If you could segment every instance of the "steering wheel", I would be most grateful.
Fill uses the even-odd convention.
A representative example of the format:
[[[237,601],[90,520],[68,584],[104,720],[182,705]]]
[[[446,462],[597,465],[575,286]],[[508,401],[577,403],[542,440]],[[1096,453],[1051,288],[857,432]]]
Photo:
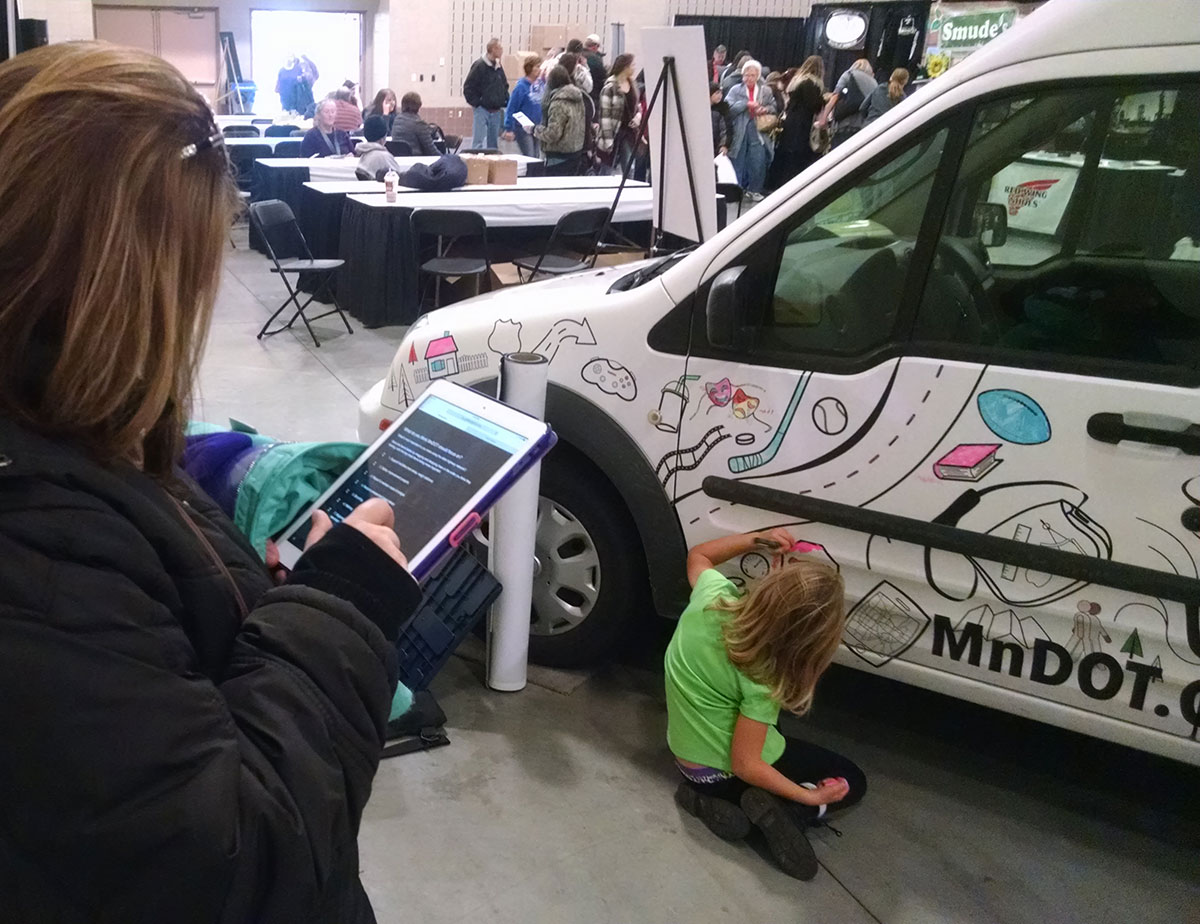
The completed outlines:
[[[986,251],[976,240],[946,235],[939,240],[933,269],[947,279],[949,284],[946,288],[952,293],[957,311],[958,336],[954,339],[971,343],[989,343],[994,341],[997,330],[998,313],[993,292],[994,277]]]

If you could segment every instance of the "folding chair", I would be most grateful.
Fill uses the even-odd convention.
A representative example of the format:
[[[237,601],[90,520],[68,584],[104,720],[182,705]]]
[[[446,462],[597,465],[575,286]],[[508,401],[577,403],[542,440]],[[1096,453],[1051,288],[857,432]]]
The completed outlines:
[[[440,306],[440,283],[444,277],[475,276],[475,295],[481,291],[481,277],[489,272],[490,264],[487,254],[487,229],[485,219],[478,213],[467,210],[435,209],[417,209],[411,214],[410,227],[419,254],[421,235],[437,236],[436,256],[420,264],[420,271],[435,277],[434,309]],[[451,250],[463,240],[479,239],[482,246],[484,257],[463,256],[449,256]]]
[[[385,142],[385,146],[389,153],[394,157],[405,157],[412,156],[412,148],[408,142],[401,140],[389,140]]]
[[[259,158],[269,158],[273,153],[270,146],[265,144],[249,144],[226,147],[230,163],[234,170],[235,180],[240,190],[250,190],[253,184],[255,160]]]
[[[274,124],[274,119],[263,117],[261,118],[251,118],[251,124],[269,126]]]
[[[275,144],[273,157],[300,157],[301,142],[294,140],[280,141]]]
[[[356,179],[360,181],[374,181],[375,177],[366,169],[358,165],[355,170]]]
[[[279,274],[290,295],[271,316],[257,335],[258,339],[291,329],[298,316],[303,321],[316,347],[321,347],[310,322],[338,313],[350,334],[354,332],[344,312],[328,285],[333,275],[345,262],[340,259],[314,259],[290,207],[282,200],[265,200],[249,204],[250,220],[258,228],[274,266],[271,271]],[[318,276],[318,286],[302,305],[300,301],[299,277],[295,289],[288,279],[288,274]],[[323,291],[329,295],[334,306],[332,310],[310,319],[304,311]],[[273,330],[268,330],[271,324],[290,305],[295,305],[296,311],[288,323]]]
[[[519,279],[522,283],[529,282],[539,274],[561,275],[594,266],[600,240],[607,226],[609,209],[603,207],[571,211],[561,216],[541,254],[518,257],[513,262],[520,278],[522,269],[529,274]],[[563,254],[563,249],[578,255],[579,259]]]
[[[744,190],[736,184],[729,184],[717,183],[715,192],[724,197],[727,207],[727,220],[729,220],[728,211],[728,207],[734,204],[737,204],[737,215],[734,217],[740,217],[743,201]]]
[[[295,126],[286,124],[282,125],[269,124],[264,131],[264,137],[290,137],[295,130]]]
[[[471,148],[467,149],[460,149],[457,153],[467,155],[500,155],[501,153],[500,149],[496,148]]]
[[[229,125],[223,129],[223,135],[227,138],[256,138],[260,137],[260,129],[254,125]]]

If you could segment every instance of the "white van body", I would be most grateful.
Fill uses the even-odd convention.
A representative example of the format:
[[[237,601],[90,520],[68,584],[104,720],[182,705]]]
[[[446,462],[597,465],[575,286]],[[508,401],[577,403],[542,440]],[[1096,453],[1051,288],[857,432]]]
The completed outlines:
[[[1200,278],[1200,125],[1191,109],[1200,97],[1200,17],[1192,0],[1054,0],[869,126],[683,258],[586,272],[483,296],[423,316],[410,330],[388,374],[361,402],[359,431],[366,442],[434,377],[451,376],[468,386],[495,380],[500,355],[520,348],[551,359],[548,416],[566,447],[555,452],[582,493],[595,487],[627,525],[628,558],[645,559],[658,611],[677,614],[686,600],[685,548],[714,536],[786,524],[839,568],[847,583],[849,616],[839,663],[1163,755],[1200,765],[1200,598],[1168,599],[778,514],[706,495],[701,484],[708,475],[1196,580],[1200,541],[1191,520],[1200,497]],[[587,609],[619,582],[624,600],[606,602],[608,612],[629,604],[624,560],[598,537],[574,619],[559,627],[582,634]],[[753,554],[728,564],[731,576],[751,581],[768,563]],[[631,288],[630,277],[649,266],[661,271]],[[1120,157],[1165,150],[1170,157]]]

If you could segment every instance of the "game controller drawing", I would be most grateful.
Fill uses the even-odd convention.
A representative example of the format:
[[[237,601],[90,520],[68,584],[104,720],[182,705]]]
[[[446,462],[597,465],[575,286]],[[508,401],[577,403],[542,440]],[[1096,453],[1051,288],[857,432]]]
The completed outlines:
[[[636,381],[632,373],[626,367],[607,358],[596,357],[585,363],[580,372],[580,377],[584,382],[595,386],[603,393],[616,396],[622,400],[630,402],[636,399],[637,393]]]

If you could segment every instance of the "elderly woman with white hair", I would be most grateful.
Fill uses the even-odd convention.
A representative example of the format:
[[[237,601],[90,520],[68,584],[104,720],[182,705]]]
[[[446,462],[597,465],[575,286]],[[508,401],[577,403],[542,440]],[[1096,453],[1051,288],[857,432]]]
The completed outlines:
[[[777,114],[774,95],[762,79],[762,66],[756,61],[750,58],[741,65],[742,82],[732,87],[726,95],[732,127],[730,154],[740,184],[746,192],[746,197],[754,201],[761,199],[767,170],[773,155],[773,141],[770,135],[759,131],[758,120],[761,116]]]
[[[313,127],[303,136],[299,156],[304,158],[333,156],[350,154],[353,148],[349,133],[335,128],[337,112],[336,101],[330,97],[317,102],[313,120]]]

